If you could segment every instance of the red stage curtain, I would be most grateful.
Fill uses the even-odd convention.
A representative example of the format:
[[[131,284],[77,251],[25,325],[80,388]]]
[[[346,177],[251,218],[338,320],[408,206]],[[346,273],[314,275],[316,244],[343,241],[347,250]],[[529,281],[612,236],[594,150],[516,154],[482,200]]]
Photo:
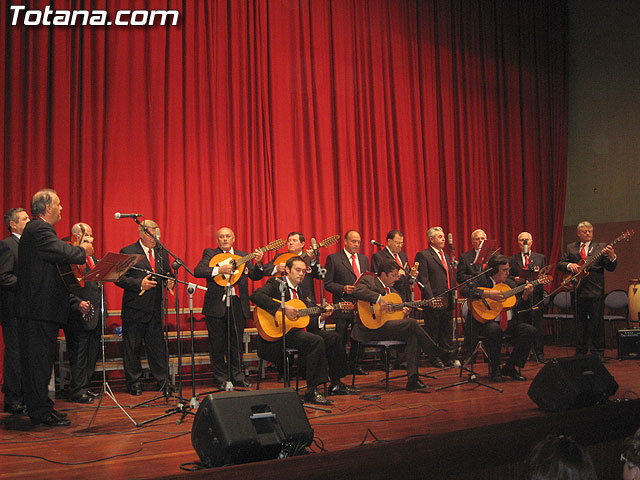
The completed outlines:
[[[469,233],[479,227],[498,240],[507,255],[516,251],[516,236],[523,228],[534,234],[535,248],[555,260],[560,252],[565,190],[567,141],[566,2],[553,0],[460,0],[456,1],[370,0],[99,1],[46,1],[27,2],[27,8],[106,8],[113,17],[116,9],[176,9],[181,13],[178,27],[12,27],[8,5],[0,9],[0,48],[4,53],[0,74],[2,180],[0,190],[4,209],[27,204],[35,190],[48,185],[58,190],[64,208],[57,232],[64,237],[73,223],[82,220],[93,225],[99,254],[117,250],[137,239],[136,226],[129,220],[114,221],[113,212],[140,212],[160,223],[163,241],[193,269],[205,247],[215,245],[215,230],[225,224],[235,229],[238,249],[251,250],[296,229],[319,239],[354,228],[361,231],[366,255],[372,253],[368,240],[382,240],[390,228],[403,230],[410,259],[427,244],[426,228],[439,224],[454,235],[458,253],[470,248]],[[119,308],[120,289],[108,286],[109,308]]]

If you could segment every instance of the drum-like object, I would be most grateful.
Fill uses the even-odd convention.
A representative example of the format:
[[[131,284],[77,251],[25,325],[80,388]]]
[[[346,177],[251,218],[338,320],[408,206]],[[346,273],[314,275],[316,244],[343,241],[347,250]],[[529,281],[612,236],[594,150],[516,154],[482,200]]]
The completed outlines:
[[[639,315],[640,309],[640,283],[639,279],[630,279],[629,282],[629,289],[628,293],[629,301],[629,318],[630,322],[636,322],[635,325],[636,327],[640,321]]]

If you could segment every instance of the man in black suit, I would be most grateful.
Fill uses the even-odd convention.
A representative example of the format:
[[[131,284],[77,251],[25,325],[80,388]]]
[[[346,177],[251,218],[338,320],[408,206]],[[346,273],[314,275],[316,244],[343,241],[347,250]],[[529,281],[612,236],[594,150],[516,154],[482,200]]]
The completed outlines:
[[[299,350],[300,357],[305,363],[306,368],[307,390],[305,394],[305,401],[318,404],[329,404],[333,403],[318,391],[317,386],[330,380],[329,395],[343,395],[359,393],[358,389],[348,386],[341,382],[341,378],[347,374],[345,349],[342,340],[336,332],[328,332],[319,328],[318,316],[311,318],[306,330],[293,328],[286,334],[286,345]],[[288,259],[285,265],[285,277],[286,287],[285,300],[301,299],[307,307],[315,307],[316,303],[311,300],[310,292],[305,289],[303,280],[306,276],[307,268],[306,262],[297,256]],[[274,316],[280,307],[280,280],[272,277],[264,286],[254,291],[251,298],[255,305]],[[258,354],[264,359],[276,364],[282,364],[282,341],[266,341],[259,336],[258,341]],[[298,319],[298,309],[288,304],[285,309],[286,317],[293,320]],[[330,306],[327,312],[322,314],[323,320],[333,312]]]
[[[516,254],[509,258],[510,270],[510,276],[517,284],[521,284],[528,279],[521,278],[520,274],[523,269],[536,273],[540,271],[546,264],[546,260],[543,254],[532,251],[533,240],[532,235],[528,232],[521,232],[517,237],[520,253]],[[536,330],[536,334],[533,349],[533,353],[541,364],[545,362],[544,353],[544,333],[542,323],[543,318],[541,309],[520,314],[514,311],[514,315],[518,317],[518,321],[524,321],[534,326]],[[541,301],[544,295],[544,287],[538,284],[534,289],[529,301],[529,306],[534,305]]]
[[[228,275],[233,272],[233,267],[230,262],[217,266],[210,266],[210,262],[216,255],[225,254],[237,255],[243,257],[248,253],[233,249],[235,241],[235,234],[229,227],[223,227],[216,232],[218,247],[214,249],[208,248],[204,250],[203,255],[194,272],[196,277],[207,279],[207,291],[205,295],[203,309],[208,331],[210,359],[216,384],[221,385],[221,389],[228,389],[227,380],[236,386],[249,388],[251,385],[246,382],[241,366],[241,343],[247,318],[251,317],[248,288],[248,279],[259,280],[264,276],[264,267],[262,263],[263,254],[259,248],[254,251],[255,264],[248,262],[241,266],[243,273],[238,281],[231,289],[230,309],[231,319],[229,336],[227,330],[228,324],[225,288],[215,282],[214,277],[221,274]],[[231,348],[231,358],[225,361],[228,340]],[[228,369],[230,365],[231,378],[228,378]]]
[[[437,296],[456,285],[450,259],[443,249],[446,242],[442,227],[432,227],[426,232],[429,240],[429,247],[418,252],[414,261],[419,263],[417,280],[422,284],[421,290],[422,298],[427,299]],[[427,331],[440,347],[450,351],[453,347],[453,312],[455,307],[453,291],[441,297],[444,306],[436,308],[429,306],[424,307],[423,314]],[[450,361],[445,364],[437,356],[432,363],[435,367],[440,368],[447,366],[454,366],[454,362]]]
[[[59,239],[53,226],[60,220],[62,207],[58,196],[53,189],[42,189],[34,195],[31,202],[31,211],[34,219],[26,224],[19,243],[18,256],[18,276],[15,308],[18,319],[18,333],[19,337],[24,398],[32,424],[43,424],[49,426],[63,426],[71,424],[65,414],[55,411],[53,402],[48,395],[48,386],[57,350],[57,336],[59,329],[67,323],[70,309],[69,294],[55,264],[85,264],[87,255],[93,255],[93,248],[91,244],[73,246]]]
[[[612,246],[601,243],[593,242],[593,225],[586,220],[577,224],[577,234],[579,241],[567,245],[566,250],[562,258],[558,261],[557,269],[572,274],[577,273],[580,269],[579,263],[583,260],[588,261],[592,257],[603,251],[603,255],[588,269],[589,274],[582,279],[572,298],[577,313],[576,326],[576,354],[586,354],[589,350],[588,346],[589,336],[591,336],[591,351],[603,359],[605,346],[604,309],[604,289],[605,283],[604,270],[614,271],[617,265],[617,258]],[[577,307],[575,304],[577,298]]]
[[[101,330],[100,307],[100,288],[97,282],[85,282],[85,286],[73,290],[70,296],[71,308],[67,325],[64,329],[67,345],[71,375],[69,397],[71,401],[78,403],[92,403],[94,396],[88,389],[91,378],[94,372],[100,349]],[[84,223],[77,223],[72,228],[71,234],[79,240],[93,244],[94,239],[91,225]],[[85,274],[95,267],[98,260],[92,256],[88,256],[85,265],[81,267],[82,273]]]
[[[0,241],[0,322],[2,326],[2,330],[4,345],[3,380],[2,391],[4,395],[4,411],[11,414],[22,414],[26,413],[21,382],[20,353],[18,335],[18,324],[14,310],[15,293],[17,284],[17,266],[19,239],[26,225],[30,219],[24,208],[12,208],[5,213],[4,218],[5,223],[10,233],[8,237]]]
[[[477,257],[480,251],[482,244],[487,238],[486,233],[481,229],[477,229],[471,233],[471,237],[472,249],[464,253],[460,256],[457,274],[457,280],[459,284],[478,274],[482,271],[482,265],[478,263],[475,263]]]
[[[354,283],[363,272],[369,271],[369,258],[358,252],[361,244],[360,234],[354,230],[348,230],[344,237],[344,250],[327,256],[326,265],[327,272],[324,287],[328,291],[332,293],[332,303],[357,301],[353,298]],[[342,340],[346,344],[349,326],[354,325],[355,311],[339,311],[334,312],[333,316],[336,326],[336,331]],[[355,368],[355,355],[357,351],[357,342],[351,338],[349,361],[351,369]],[[366,375],[365,371],[359,367],[356,373]]]
[[[516,303],[512,310],[501,312],[495,319],[482,323],[473,318],[471,307],[466,320],[469,325],[468,332],[471,344],[475,346],[479,334],[484,337],[490,365],[489,370],[491,380],[495,382],[504,382],[503,376],[516,380],[523,381],[527,379],[518,372],[517,367],[522,368],[525,364],[534,340],[535,328],[531,325],[520,321],[512,316],[512,312],[526,307],[529,297],[533,291],[533,286],[529,283],[522,293],[518,295]],[[489,299],[502,302],[506,299],[500,289],[494,289],[495,285],[505,283],[512,288],[516,285],[509,277],[509,259],[503,255],[493,255],[486,266],[487,274],[461,288],[461,294],[471,302],[482,299]],[[507,334],[510,338],[508,342],[514,346],[512,353],[504,365],[500,369],[500,351],[503,340],[503,334]]]
[[[316,296],[314,280],[319,278],[318,266],[313,249],[309,249],[305,250],[305,236],[300,232],[292,232],[288,234],[286,246],[288,252],[277,254],[272,261],[264,266],[265,276],[272,276],[278,274],[283,274],[285,270],[286,260],[293,255],[299,256],[303,255],[304,259],[308,264],[307,273],[303,280],[303,287],[310,297],[312,302],[316,304]]]
[[[401,249],[405,245],[403,232],[393,229],[388,232],[386,236],[386,247],[373,254],[371,260],[371,265],[372,271],[377,272],[381,264],[388,260],[394,261],[400,266],[398,282],[394,285],[394,289],[399,293],[404,302],[411,301],[411,286],[409,282],[409,276],[405,268],[408,262],[408,255]]]
[[[121,319],[122,323],[123,359],[127,387],[130,395],[141,395],[143,390],[142,377],[142,367],[139,355],[143,343],[151,372],[160,389],[167,387],[168,363],[162,315],[162,287],[166,284],[166,289],[172,291],[174,286],[173,280],[164,281],[152,273],[171,275],[168,253],[157,245],[158,224],[152,220],[147,219],[142,222],[138,229],[139,240],[132,244],[121,249],[119,253],[144,255],[144,258],[127,271],[116,283],[123,290]]]
[[[434,353],[447,361],[454,359],[457,354],[457,349],[445,350],[437,346],[425,330],[420,327],[415,319],[407,317],[411,309],[404,307],[405,318],[398,320],[389,320],[377,329],[367,328],[360,319],[352,331],[352,337],[359,342],[370,341],[399,340],[407,343],[405,348],[408,380],[405,389],[411,391],[427,388],[420,379],[418,374],[419,350],[427,354]],[[379,304],[383,311],[388,305],[384,297],[387,293],[399,293],[392,288],[400,277],[399,273],[400,267],[394,260],[387,260],[380,264],[377,271],[377,276],[371,275],[364,276],[354,290],[353,295],[357,300],[362,300],[371,304]]]

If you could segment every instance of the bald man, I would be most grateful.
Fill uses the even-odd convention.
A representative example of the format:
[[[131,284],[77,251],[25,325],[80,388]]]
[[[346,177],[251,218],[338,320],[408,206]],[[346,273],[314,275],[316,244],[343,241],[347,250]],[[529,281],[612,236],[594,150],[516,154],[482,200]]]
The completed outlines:
[[[255,263],[249,262],[242,266],[243,272],[236,284],[232,288],[230,309],[231,319],[229,339],[227,333],[227,313],[225,293],[225,288],[217,284],[213,278],[220,274],[232,274],[232,264],[209,267],[211,259],[220,254],[230,254],[242,257],[248,253],[234,249],[235,235],[229,227],[222,227],[217,231],[216,236],[218,247],[214,249],[210,248],[205,249],[202,257],[194,271],[195,277],[207,279],[207,291],[204,299],[203,310],[208,331],[210,361],[212,366],[215,383],[225,389],[227,380],[232,382],[233,386],[249,388],[251,385],[246,382],[241,366],[241,342],[247,318],[251,316],[248,287],[248,279],[259,280],[264,277],[264,267],[262,263],[263,254],[259,248],[254,251]],[[231,343],[231,359],[225,359],[227,348],[227,340]],[[228,361],[230,362],[231,378],[228,378]]]

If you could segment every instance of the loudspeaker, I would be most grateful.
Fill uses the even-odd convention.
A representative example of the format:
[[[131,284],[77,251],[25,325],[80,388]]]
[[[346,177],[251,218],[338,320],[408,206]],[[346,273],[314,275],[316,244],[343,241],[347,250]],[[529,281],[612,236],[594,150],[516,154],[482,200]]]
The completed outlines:
[[[618,359],[636,359],[640,357],[640,329],[624,329],[618,330]]]
[[[207,396],[200,405],[194,420],[191,435],[192,444],[202,462],[208,466],[218,466],[251,462],[297,455],[305,452],[305,447],[309,446],[313,439],[313,430],[309,423],[300,398],[292,388],[257,391],[237,392],[226,392]]]
[[[613,376],[609,373],[596,355],[556,359],[552,360],[545,364],[533,380],[528,391],[528,395],[541,409],[556,412],[565,411],[571,409],[597,405],[607,399],[617,391],[618,385]]]

